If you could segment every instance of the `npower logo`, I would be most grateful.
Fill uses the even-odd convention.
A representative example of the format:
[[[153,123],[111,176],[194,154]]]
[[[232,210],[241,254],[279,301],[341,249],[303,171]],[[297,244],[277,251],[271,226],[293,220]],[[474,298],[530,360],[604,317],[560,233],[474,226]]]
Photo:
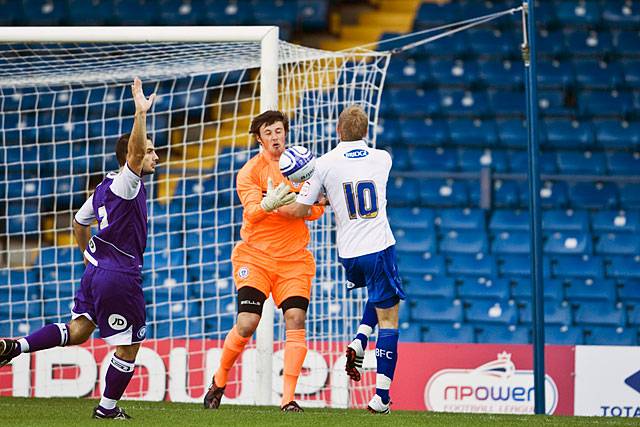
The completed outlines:
[[[511,353],[503,352],[497,355],[497,359],[484,364],[474,369],[445,369],[438,372],[431,377],[425,388],[424,396],[427,409],[434,411],[460,412],[507,413],[534,413],[534,383],[533,370],[518,370],[511,360]],[[546,413],[551,415],[555,411],[558,401],[558,388],[550,376],[546,375],[545,379]]]

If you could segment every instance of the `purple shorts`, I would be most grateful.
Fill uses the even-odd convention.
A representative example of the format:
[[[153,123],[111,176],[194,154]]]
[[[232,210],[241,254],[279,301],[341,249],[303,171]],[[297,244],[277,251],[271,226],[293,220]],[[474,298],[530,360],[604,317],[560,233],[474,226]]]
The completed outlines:
[[[146,333],[146,319],[145,302],[141,284],[141,274],[120,272],[102,269],[88,264],[81,280],[81,285],[75,295],[72,315],[74,319],[83,315],[97,325],[100,331],[100,335],[109,345],[128,345],[144,341]]]

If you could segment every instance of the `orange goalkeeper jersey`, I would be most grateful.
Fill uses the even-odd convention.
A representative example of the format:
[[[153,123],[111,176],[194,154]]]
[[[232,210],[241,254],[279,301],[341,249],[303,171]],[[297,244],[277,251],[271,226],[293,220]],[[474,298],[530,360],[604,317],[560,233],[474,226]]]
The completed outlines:
[[[245,164],[238,173],[236,185],[238,194],[244,208],[241,235],[243,241],[250,246],[276,258],[287,256],[306,247],[309,242],[310,236],[304,220],[316,220],[323,214],[324,208],[320,206],[312,206],[310,215],[303,219],[290,217],[274,212],[265,212],[260,205],[262,199],[267,190],[268,177],[270,177],[275,188],[282,182],[289,184],[291,190],[297,193],[302,186],[294,186],[280,173],[278,161],[271,161],[262,153],[258,153]]]

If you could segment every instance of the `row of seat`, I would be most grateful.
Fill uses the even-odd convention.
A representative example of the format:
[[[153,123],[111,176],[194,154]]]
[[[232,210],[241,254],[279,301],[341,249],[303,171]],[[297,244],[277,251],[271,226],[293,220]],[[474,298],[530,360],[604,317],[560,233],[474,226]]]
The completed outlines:
[[[289,38],[293,28],[300,28],[306,30],[319,30],[326,29],[328,20],[329,0],[321,0],[165,0],[158,2],[146,2],[142,0],[94,0],[90,2],[82,0],[25,0],[21,1],[0,1],[0,25],[102,25],[133,26],[168,25],[281,25],[281,38]]]

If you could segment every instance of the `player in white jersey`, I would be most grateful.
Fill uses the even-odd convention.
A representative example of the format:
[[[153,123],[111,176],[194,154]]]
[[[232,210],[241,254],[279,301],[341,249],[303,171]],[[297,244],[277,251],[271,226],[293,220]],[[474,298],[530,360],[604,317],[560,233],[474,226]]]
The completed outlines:
[[[376,348],[377,368],[376,391],[367,408],[374,413],[388,413],[390,404],[389,389],[397,363],[398,319],[399,300],[406,298],[398,273],[395,254],[395,241],[386,214],[386,187],[392,163],[390,155],[385,151],[369,147],[365,140],[369,123],[366,113],[359,106],[351,106],[340,114],[337,128],[340,144],[317,160],[314,175],[303,186],[295,203],[283,209],[293,216],[305,216],[312,205],[324,195],[335,212],[337,227],[337,242],[339,258],[345,269],[349,288],[367,287],[368,299],[356,339],[348,346],[346,371],[353,380],[359,381],[362,373],[362,362],[369,337],[375,325],[380,324]]]

